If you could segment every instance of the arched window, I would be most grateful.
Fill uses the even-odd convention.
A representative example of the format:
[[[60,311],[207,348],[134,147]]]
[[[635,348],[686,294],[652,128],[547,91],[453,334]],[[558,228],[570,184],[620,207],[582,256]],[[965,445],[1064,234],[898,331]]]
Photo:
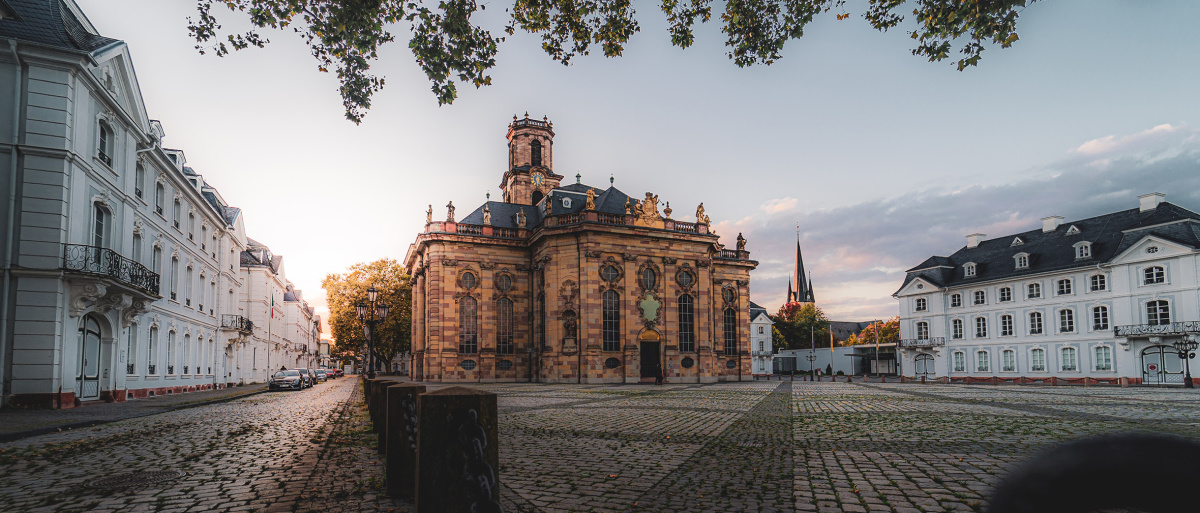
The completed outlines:
[[[194,277],[193,279],[193,268],[189,265],[186,270],[185,279],[185,303],[188,307],[192,305],[193,288]]]
[[[915,311],[927,311],[927,300],[924,298],[917,298],[915,304]]]
[[[536,139],[531,142],[530,148],[531,156],[531,166],[542,166],[542,145],[540,141]]]
[[[1022,253],[1018,254],[1014,257],[1015,261],[1015,269],[1025,269],[1029,267],[1029,260],[1027,254]]]
[[[101,331],[99,322],[90,314],[84,317],[79,329],[80,355],[77,361],[78,365],[77,379],[97,380],[99,376],[100,362]],[[86,390],[84,395],[91,395]]]
[[[181,203],[178,198],[173,201],[173,227],[179,230],[180,226],[181,208]]]
[[[135,195],[139,198],[143,198],[143,194],[145,178],[145,172],[144,167],[140,164],[138,164],[135,169]]]
[[[136,373],[136,366],[135,361],[137,350],[137,337],[138,325],[135,323],[128,328],[128,336],[125,351],[126,371],[127,375],[131,375]]]
[[[170,277],[170,300],[177,300],[178,294],[177,296],[179,276],[178,270],[179,260],[173,256],[171,260]]]
[[[176,340],[176,335],[175,331],[169,331],[166,352],[166,374],[171,375],[175,373],[176,346],[175,348]]]
[[[1093,330],[1105,330],[1109,329],[1109,321],[1108,308],[1105,306],[1097,306],[1093,308]]]
[[[1110,346],[1097,346],[1095,349],[1095,366],[1097,371],[1109,371],[1113,370],[1112,363],[1112,351]]]
[[[98,124],[98,140],[97,155],[98,159],[106,165],[111,167],[113,165],[114,145],[114,135],[113,131],[109,125],[105,120],[100,120]]]
[[[1011,287],[1003,287],[999,289],[999,302],[1010,302],[1013,300]]]
[[[1071,294],[1073,289],[1072,286],[1072,281],[1069,279],[1061,279],[1057,281],[1057,295],[1064,295]]]
[[[1030,351],[1030,365],[1031,371],[1038,372],[1043,372],[1046,370],[1045,361],[1045,351],[1039,348],[1035,348]]]
[[[929,326],[928,322],[921,321],[916,324],[916,338],[919,340],[929,340]]]
[[[93,206],[93,218],[92,245],[98,248],[102,248],[106,247],[107,237],[110,221],[110,215],[107,209],[106,209],[98,203]]]
[[[1001,319],[1001,336],[1014,336],[1014,324],[1012,315],[1002,315],[1000,321]]]
[[[202,226],[201,233],[202,234],[200,239],[201,249],[204,250],[207,248],[208,230],[207,226]],[[214,249],[215,251],[215,244]]]
[[[1011,349],[1006,349],[1002,351],[1002,372],[1016,372],[1016,364],[1015,351]]]
[[[726,308],[724,311],[724,320],[723,324],[725,353],[727,355],[737,355],[737,312],[732,308]]]
[[[155,188],[155,210],[157,214],[162,215],[164,214],[165,197],[165,187],[161,182],[157,182]]]
[[[1075,331],[1073,310],[1069,309],[1064,309],[1059,311],[1060,323],[1059,331],[1062,333],[1069,333]]]
[[[1106,290],[1106,276],[1102,274],[1098,274],[1090,277],[1090,291],[1101,291]]]
[[[1039,283],[1032,283],[1027,285],[1027,299],[1034,299],[1041,298],[1041,288]]]
[[[1165,283],[1165,271],[1164,267],[1158,266],[1152,266],[1144,269],[1144,283],[1145,285]]]
[[[183,340],[183,345],[181,349],[182,359],[182,374],[189,374],[191,369],[190,363],[191,361],[191,354],[193,351],[190,334],[185,334]]]
[[[986,295],[984,291],[975,291],[973,294],[973,305],[982,305],[986,303]]]
[[[1031,312],[1029,315],[1029,334],[1041,334],[1043,331],[1043,315],[1039,312]]]
[[[1170,310],[1168,301],[1163,300],[1147,301],[1147,323],[1153,325],[1169,324],[1171,320]]]
[[[513,303],[511,299],[505,298],[501,298],[497,300],[496,308],[497,324],[497,354],[513,354],[514,350],[513,345]]]
[[[684,294],[679,297],[678,311],[679,329],[679,350],[682,352],[690,352],[695,351],[695,344],[694,307],[692,295]],[[761,325],[758,329],[762,330]]]
[[[603,351],[620,351],[620,298],[619,293],[613,290],[607,290],[602,295],[602,325]]]
[[[1061,371],[1078,371],[1077,360],[1077,353],[1075,348],[1071,347],[1064,347],[1061,351]]]
[[[964,331],[963,321],[960,319],[952,319],[952,338],[957,339],[962,339]]]
[[[542,201],[544,197],[543,193],[539,191],[534,191],[531,197],[531,204],[536,205]]]
[[[968,263],[964,265],[964,275],[967,277],[972,277],[976,275],[976,264],[972,263]]]
[[[460,301],[459,338],[459,354],[474,354],[478,352],[478,317],[477,302],[473,297],[463,297]]]
[[[641,279],[641,285],[644,290],[652,290],[655,288],[657,281],[657,273],[651,268],[648,267],[643,269]]]

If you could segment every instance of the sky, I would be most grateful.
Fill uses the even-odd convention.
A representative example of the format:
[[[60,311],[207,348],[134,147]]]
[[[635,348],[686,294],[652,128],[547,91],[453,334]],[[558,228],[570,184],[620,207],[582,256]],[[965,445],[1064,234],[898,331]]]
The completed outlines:
[[[322,73],[302,42],[289,31],[269,33],[270,45],[225,56],[199,55],[185,28],[196,4],[188,0],[77,0],[100,34],[128,42],[149,116],[164,123],[164,146],[185,150],[189,164],[243,212],[248,234],[284,257],[288,277],[321,314],[326,314],[321,279],[358,262],[403,257],[423,225],[427,204],[441,217],[449,200],[468,213],[498,189],[507,159],[505,132],[513,115],[547,116],[555,123],[555,172],[603,187],[611,175],[617,187],[636,197],[649,190],[670,202],[685,222],[700,201],[728,246],[740,231],[759,266],[751,275],[751,298],[772,312],[783,303],[798,238],[820,307],[834,320],[868,320],[898,315],[895,293],[908,269],[932,255],[949,255],[965,245],[965,235],[978,232],[998,237],[1038,228],[1042,217],[1061,214],[1069,221],[1136,207],[1138,195],[1162,191],[1171,202],[1200,212],[1200,30],[1200,2],[1185,0],[1060,0],[1037,2],[1022,11],[1018,24],[1020,40],[1010,49],[988,47],[979,66],[959,73],[951,63],[931,63],[910,54],[912,22],[881,34],[859,17],[866,1],[850,0],[847,20],[821,14],[773,65],[738,68],[726,55],[718,18],[698,29],[696,45],[685,50],[672,46],[657,5],[637,2],[640,28],[618,59],[595,53],[563,66],[543,54],[537,36],[519,33],[501,43],[491,86],[480,89],[461,84],[456,102],[440,107],[406,45],[407,28],[396,27],[397,41],[385,47],[372,69],[387,80],[362,125],[345,120],[334,74]],[[503,3],[487,2],[483,25],[499,35],[505,23]],[[228,31],[246,28],[239,16],[215,6],[213,11]]]

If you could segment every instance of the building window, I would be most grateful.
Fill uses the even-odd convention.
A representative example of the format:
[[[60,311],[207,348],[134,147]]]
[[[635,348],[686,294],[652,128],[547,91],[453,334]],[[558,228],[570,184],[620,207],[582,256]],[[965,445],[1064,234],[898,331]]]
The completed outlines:
[[[1031,366],[1031,371],[1039,372],[1043,372],[1046,370],[1045,363],[1045,351],[1039,348],[1031,349],[1030,356]]]
[[[602,321],[603,349],[606,351],[620,351],[620,300],[619,293],[613,290],[606,290],[602,296]]]
[[[133,236],[132,247],[132,253],[131,255],[132,259],[140,263],[143,263],[143,247],[142,238],[140,234],[135,233]]]
[[[656,272],[648,267],[642,270],[641,283],[643,290],[652,290],[656,287],[657,277]]]
[[[473,289],[476,284],[476,277],[473,273],[469,272],[464,272],[461,276],[460,282],[463,289],[468,290]]]
[[[695,350],[694,343],[695,337],[694,314],[693,297],[687,294],[683,294],[679,298],[678,316],[679,326],[679,350],[682,352],[691,352]],[[763,330],[763,326],[759,326],[760,334]]]
[[[207,248],[207,241],[208,237],[207,233],[208,231],[207,226],[202,226],[200,242],[201,244],[201,249],[204,250]]]
[[[1027,285],[1027,299],[1036,299],[1042,297],[1040,283],[1032,283]]]
[[[1105,346],[1099,346],[1095,348],[1095,362],[1097,371],[1109,371],[1113,370],[1112,365],[1112,354],[1111,347]]]
[[[189,374],[190,368],[191,355],[193,351],[190,334],[185,334],[183,340],[183,344],[181,348],[182,358],[182,374]]]
[[[175,373],[176,347],[175,348],[176,334],[174,331],[169,331],[166,353],[166,375],[172,375]]]
[[[927,322],[917,322],[916,327],[917,339],[922,340],[929,340],[929,326]]]
[[[732,308],[726,308],[724,311],[724,320],[723,324],[725,353],[727,355],[737,355],[737,312]]]
[[[975,336],[977,338],[983,338],[987,337],[987,322],[985,317],[976,317],[975,320],[975,327],[976,331]]]
[[[179,259],[173,256],[171,262],[170,275],[170,299],[177,302],[177,296],[179,275],[178,271]]]
[[[1007,372],[1016,372],[1016,364],[1015,351],[1011,349],[1006,349],[1002,351],[1002,371]]]
[[[1001,315],[1001,336],[1013,336],[1014,331],[1013,315]]]
[[[165,189],[162,183],[156,183],[155,194],[155,210],[157,214],[162,215],[164,214],[165,193]]]
[[[180,226],[181,208],[181,203],[179,199],[175,199],[173,203],[173,227],[179,230]]]
[[[1070,279],[1061,279],[1056,282],[1057,286],[1057,295],[1067,295],[1072,293],[1072,283]]]
[[[952,338],[957,339],[962,339],[964,330],[963,327],[963,321],[960,319],[952,319]]]
[[[531,166],[542,166],[542,146],[540,140],[535,139],[531,143],[530,147],[531,155]]]
[[[999,301],[1004,302],[1010,302],[1013,300],[1012,293],[1012,289],[1009,287],[1003,287],[999,289]]]
[[[1076,349],[1072,347],[1064,347],[1061,351],[1061,371],[1078,371]]]
[[[1147,301],[1147,320],[1148,324],[1155,325],[1169,324],[1171,321],[1170,311],[1168,302],[1164,300]]]
[[[157,327],[152,326],[149,331],[149,336],[147,358],[147,374],[152,375],[157,374],[156,362],[155,359],[158,347],[158,335],[159,331]]]
[[[972,263],[964,264],[964,273],[966,277],[972,277],[976,275],[976,264]]]
[[[765,332],[764,327],[762,326],[758,326],[757,332],[759,333],[757,334],[764,334]]]
[[[1060,323],[1059,332],[1064,333],[1070,333],[1075,331],[1073,310],[1069,309],[1064,309],[1059,311]]]
[[[1109,321],[1108,308],[1105,306],[1097,306],[1093,308],[1093,330],[1105,330],[1109,329]]]
[[[512,279],[510,275],[506,274],[500,274],[496,277],[495,284],[496,289],[502,293],[508,293],[512,288]]]
[[[602,279],[607,282],[613,282],[620,277],[620,272],[615,266],[611,265],[606,265],[601,268],[600,274]]]
[[[513,341],[513,303],[511,299],[507,298],[501,298],[497,300],[497,354],[514,354]]]
[[[139,199],[143,198],[143,193],[145,177],[145,171],[143,166],[139,164],[135,169],[135,194]]]
[[[111,220],[109,212],[99,204],[95,204],[93,208],[93,222],[92,245],[98,248],[102,248],[106,246],[107,235],[107,231]]]
[[[915,311],[927,311],[927,300],[924,298],[917,298],[915,304]]]
[[[185,304],[190,307],[192,303],[193,285],[193,268],[189,265],[186,270],[185,275]]]
[[[1076,259],[1086,259],[1091,257],[1090,244],[1086,242],[1081,242],[1075,246],[1076,252]]]
[[[962,307],[962,298],[961,294],[951,294],[951,302],[950,307]]]
[[[1015,256],[1015,269],[1027,269],[1029,266],[1029,261],[1028,256],[1024,254],[1019,255]]]
[[[984,291],[975,291],[973,294],[973,305],[982,305],[986,303],[986,296]]]
[[[990,372],[990,356],[988,352],[980,350],[982,351],[977,351],[977,372]]]
[[[953,360],[954,372],[965,372],[965,353],[959,351],[953,352]]]
[[[194,213],[189,212],[188,219],[188,240],[194,240],[194,233],[195,217]]]
[[[1165,271],[1164,267],[1158,266],[1153,266],[1144,269],[1144,284],[1147,285],[1165,283]]]
[[[1043,315],[1039,312],[1031,312],[1029,315],[1029,331],[1030,335],[1043,334]]]
[[[460,303],[459,336],[459,354],[474,354],[478,352],[478,318],[477,301],[472,297],[469,296],[461,298]]]
[[[137,348],[137,324],[133,324],[128,329],[127,345],[125,350],[126,374],[131,375],[136,373],[135,357]]]
[[[114,132],[106,121],[100,119],[98,126],[99,137],[98,141],[97,156],[99,160],[109,167],[113,166],[114,144]]]

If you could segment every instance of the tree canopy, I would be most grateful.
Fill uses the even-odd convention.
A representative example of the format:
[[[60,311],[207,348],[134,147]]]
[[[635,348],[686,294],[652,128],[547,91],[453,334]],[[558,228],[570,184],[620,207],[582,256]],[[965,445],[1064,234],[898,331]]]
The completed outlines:
[[[876,344],[876,332],[878,332],[878,339],[879,343],[890,343],[897,342],[900,338],[900,330],[899,317],[897,316],[882,322],[873,323],[856,335],[852,335],[841,345],[848,346],[870,344]]]
[[[439,104],[453,103],[459,82],[479,87],[491,84],[490,72],[503,37],[475,23],[472,17],[487,5],[469,0],[197,0],[198,14],[188,19],[188,28],[198,51],[223,56],[231,51],[267,45],[266,29],[290,29],[307,44],[321,72],[337,71],[346,117],[358,124],[370,108],[372,95],[384,87],[384,78],[370,73],[381,46],[394,41],[393,27],[404,22],[411,35],[407,45],[429,80]],[[1006,49],[1017,41],[1016,22],[1024,7],[1038,0],[868,0],[861,17],[874,29],[885,32],[908,21],[913,55],[935,62],[949,59],[955,44],[959,46],[958,70],[977,65],[988,42]],[[506,25],[501,30],[510,36],[519,30],[542,37],[542,48],[550,58],[565,65],[598,46],[606,57],[620,57],[631,36],[641,30],[631,0],[513,0]],[[819,15],[832,11],[838,21],[848,19],[854,14],[846,10],[846,0],[729,0],[717,7],[728,57],[738,66],[770,65],[781,58],[785,43],[803,36],[805,27]],[[667,20],[670,44],[686,49],[694,43],[697,24],[709,22],[714,15],[713,0],[661,0],[660,8]],[[247,18],[254,28],[244,33],[225,33],[212,9],[215,4]],[[911,19],[905,16],[911,4]]]
[[[355,306],[358,302],[367,300],[367,291],[372,285],[378,290],[377,303],[387,303],[390,308],[389,316],[375,328],[375,353],[378,360],[389,363],[398,354],[408,351],[411,345],[411,288],[408,274],[404,274],[404,267],[395,260],[387,258],[368,263],[359,263],[352,266],[343,274],[328,274],[321,283],[326,292],[330,313],[329,322],[334,343],[331,347],[331,357],[344,361],[356,359],[365,340],[362,322],[358,320]]]
[[[775,323],[774,329],[781,335],[782,343],[779,338],[773,338],[773,342],[778,349],[802,349],[814,347],[814,341],[823,341],[828,339],[829,321],[821,309],[812,303],[798,303],[794,302],[783,304],[772,319]]]

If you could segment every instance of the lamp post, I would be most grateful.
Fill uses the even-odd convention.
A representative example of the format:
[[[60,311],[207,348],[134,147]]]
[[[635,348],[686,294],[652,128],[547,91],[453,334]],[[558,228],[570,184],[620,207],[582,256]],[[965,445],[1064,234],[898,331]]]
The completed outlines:
[[[1175,349],[1179,358],[1184,360],[1185,367],[1184,388],[1194,388],[1190,372],[1190,359],[1195,357],[1195,351],[1200,345],[1197,341],[1195,336],[1193,335],[1172,343]]]
[[[385,303],[376,303],[378,292],[373,286],[368,289],[366,302],[360,300],[356,305],[357,314],[358,318],[363,324],[368,346],[367,362],[368,368],[367,379],[375,379],[375,366],[374,357],[375,353],[373,345],[375,326],[387,317],[390,307]]]
[[[818,358],[810,347],[810,353],[805,358],[809,361],[810,367],[810,376],[809,381],[815,381],[813,362]]]

